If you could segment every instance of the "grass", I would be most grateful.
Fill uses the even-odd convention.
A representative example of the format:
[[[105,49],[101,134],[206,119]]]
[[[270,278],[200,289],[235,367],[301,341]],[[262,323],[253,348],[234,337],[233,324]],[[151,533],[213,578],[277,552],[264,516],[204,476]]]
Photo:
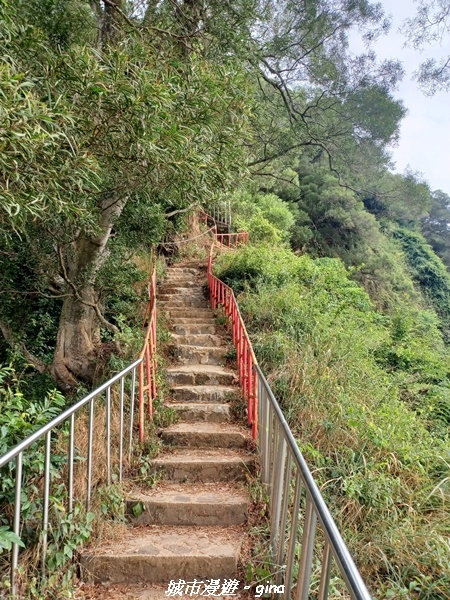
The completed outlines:
[[[126,386],[124,395],[125,417],[123,443],[124,460],[122,484],[118,476],[120,420],[118,383],[111,390],[111,484],[107,483],[107,451],[105,431],[106,415],[104,396],[96,401],[93,422],[92,502],[88,513],[86,509],[87,486],[88,426],[89,417],[87,408],[78,412],[75,420],[74,513],[68,513],[68,469],[67,458],[69,437],[67,425],[52,439],[52,479],[50,491],[50,520],[47,576],[42,578],[39,538],[42,525],[43,450],[33,449],[33,462],[24,474],[24,492],[21,535],[27,542],[27,549],[20,553],[20,566],[17,573],[18,597],[34,599],[71,598],[76,581],[78,552],[87,545],[96,546],[106,540],[120,539],[125,527],[125,493],[136,487],[154,485],[157,481],[150,464],[151,459],[158,454],[161,446],[158,429],[176,421],[177,417],[174,411],[162,405],[169,386],[165,377],[166,351],[169,335],[164,317],[161,313],[158,317],[157,337],[158,353],[157,387],[158,396],[154,401],[154,421],[146,426],[146,441],[142,446],[136,443],[137,435],[136,423],[137,405],[132,433],[132,451],[129,455],[130,415],[129,381]],[[143,334],[141,328],[134,328],[123,323],[121,327],[121,355],[111,355],[109,367],[111,371],[119,371],[136,358],[142,347]],[[0,558],[0,597],[9,597],[9,562],[5,552]],[[1,518],[11,522],[12,506],[10,501],[1,506]],[[164,267],[159,263],[158,271],[164,274]],[[140,323],[142,318],[138,315],[135,322]]]
[[[436,428],[436,416],[426,408],[431,402],[430,390],[437,385],[446,390],[448,352],[433,321],[407,305],[403,315],[390,316],[376,311],[365,292],[350,280],[342,264],[337,260],[290,256],[287,250],[249,248],[226,256],[218,261],[218,276],[241,291],[239,303],[259,361],[286,416],[303,453],[364,578],[376,598],[408,598],[424,600],[448,600],[450,596],[450,547],[448,543],[450,516],[449,424]],[[429,323],[421,329],[421,319]]]

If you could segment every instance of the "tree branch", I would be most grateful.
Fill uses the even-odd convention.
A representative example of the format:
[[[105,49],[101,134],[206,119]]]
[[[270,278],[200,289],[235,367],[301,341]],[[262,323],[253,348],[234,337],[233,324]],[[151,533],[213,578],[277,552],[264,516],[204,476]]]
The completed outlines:
[[[48,366],[28,351],[24,343],[22,342],[17,342],[14,338],[13,332],[7,324],[1,321],[0,322],[0,329],[5,339],[9,345],[13,348],[15,347],[16,343],[18,343],[22,350],[24,356],[29,363],[34,368],[40,373],[42,374],[48,371]]]
[[[169,213],[165,214],[165,218],[169,218],[178,214],[180,214],[188,212],[194,208],[194,207],[198,206],[198,202],[195,202],[191,204],[187,207],[188,208],[175,210]]]
[[[128,25],[134,29],[141,30],[145,29],[149,30],[171,37],[175,38],[185,44],[184,36],[176,34],[167,30],[150,25],[146,24],[141,25],[132,21],[123,11],[123,10],[114,3],[113,0],[103,0],[104,3],[117,12],[120,16]]]
[[[275,154],[258,159],[251,162],[246,165],[250,167],[267,162],[271,161],[286,155],[286,154],[295,149],[306,146],[315,146],[320,145],[316,143],[311,141],[301,142],[297,144],[292,145],[287,148],[281,150]]]
[[[67,297],[70,295],[68,294],[51,294],[53,295],[46,294],[40,291],[22,291],[11,289],[5,289],[7,290],[2,290],[0,291],[0,295],[4,294],[8,294],[33,295],[38,295],[47,298],[51,299]],[[52,292],[52,288],[48,288],[51,290]]]
[[[57,246],[59,262],[63,273],[63,277],[66,282],[72,289],[77,300],[83,304],[93,309],[102,325],[108,329],[116,334],[120,333],[119,329],[114,325],[105,319],[100,310],[97,303],[88,302],[83,299],[74,283],[69,279],[62,255],[61,246]]]

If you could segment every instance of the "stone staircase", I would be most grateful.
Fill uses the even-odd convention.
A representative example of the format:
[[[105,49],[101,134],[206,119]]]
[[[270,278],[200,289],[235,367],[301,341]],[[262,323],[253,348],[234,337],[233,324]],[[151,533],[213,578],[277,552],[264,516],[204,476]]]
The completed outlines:
[[[227,366],[227,347],[204,293],[206,282],[205,265],[191,264],[169,267],[165,282],[157,292],[158,307],[165,311],[171,326],[173,342],[169,347],[174,362],[167,371],[172,393],[166,403],[178,413],[179,422],[159,432],[166,448],[159,456],[151,461],[154,471],[163,473],[163,479],[156,488],[132,494],[127,503],[130,508],[138,503],[143,509],[140,515],[130,520],[130,526],[121,540],[84,554],[82,558],[83,579],[96,584],[103,584],[102,598],[164,598],[170,580],[198,581],[239,579],[239,558],[246,535],[246,526],[249,500],[245,485],[246,475],[254,470],[254,456],[250,450],[252,445],[249,430],[232,423],[228,399],[239,391],[236,373]],[[242,580],[239,589],[232,597],[245,597]]]

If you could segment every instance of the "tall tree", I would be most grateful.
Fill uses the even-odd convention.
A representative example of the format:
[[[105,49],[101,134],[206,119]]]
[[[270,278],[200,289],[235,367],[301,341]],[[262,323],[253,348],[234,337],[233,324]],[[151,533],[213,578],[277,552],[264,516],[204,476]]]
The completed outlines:
[[[74,387],[79,379],[90,381],[94,373],[101,326],[117,333],[117,326],[104,317],[98,279],[110,255],[111,232],[123,230],[123,220],[133,214],[126,206],[138,208],[149,218],[172,213],[190,204],[204,201],[221,188],[227,187],[240,177],[243,162],[242,146],[238,143],[246,134],[247,97],[245,80],[237,65],[228,60],[226,65],[214,64],[194,54],[180,61],[177,45],[160,44],[153,30],[137,29],[118,4],[105,3],[102,16],[102,51],[98,51],[95,43],[52,48],[49,39],[33,27],[30,10],[21,12],[32,38],[37,34],[45,64],[41,65],[28,58],[24,38],[5,41],[9,48],[18,48],[41,102],[46,106],[58,106],[69,114],[68,136],[54,139],[55,144],[70,145],[77,161],[85,160],[95,173],[95,186],[85,184],[78,174],[78,193],[67,196],[67,211],[46,210],[44,220],[24,223],[21,242],[4,235],[0,258],[4,263],[2,288],[5,292],[1,318],[3,334],[11,345],[23,341],[24,317],[36,296],[56,296],[60,309],[54,353],[47,365],[22,346],[29,361],[42,371],[49,370],[63,387]],[[27,248],[27,289],[23,290],[8,265],[12,256],[18,264],[25,259],[23,245]],[[22,311],[12,310],[18,293],[29,298]],[[26,169],[26,156],[16,155],[18,174]],[[77,222],[67,219],[66,212],[84,209]],[[112,5],[115,16],[108,22],[108,10]],[[127,27],[127,35],[121,36],[118,27]],[[141,242],[146,243],[145,229],[141,231]]]
[[[265,25],[261,24],[254,34],[257,52],[253,59],[260,92],[259,103],[266,108],[266,114],[262,113],[263,125],[257,129],[262,132],[252,149],[254,157],[250,164],[254,166],[262,165],[304,147],[313,147],[327,157],[330,167],[340,173],[348,169],[355,157],[375,147],[381,150],[397,136],[399,122],[404,114],[403,106],[393,99],[390,92],[403,73],[398,61],[389,61],[378,64],[372,52],[354,58],[349,50],[348,36],[351,29],[360,28],[367,39],[372,39],[389,26],[380,7],[363,0],[356,2],[315,0],[299,3],[284,1],[271,2]],[[349,141],[358,150],[350,154]],[[282,119],[282,127],[277,126]]]
[[[414,48],[421,50],[434,43],[441,43],[447,39],[450,31],[450,0],[419,0],[416,16],[405,21],[404,30],[408,41]],[[450,55],[439,59],[429,58],[422,62],[416,74],[419,83],[426,94],[432,95],[438,91],[450,91]]]
[[[429,212],[422,220],[422,232],[426,240],[448,268],[450,269],[450,197],[439,189],[431,193],[431,204]]]

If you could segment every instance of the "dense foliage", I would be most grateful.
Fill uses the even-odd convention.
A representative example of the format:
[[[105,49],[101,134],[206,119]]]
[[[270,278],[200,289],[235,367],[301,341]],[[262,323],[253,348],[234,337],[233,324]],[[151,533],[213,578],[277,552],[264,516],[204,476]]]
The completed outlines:
[[[255,351],[287,418],[364,575],[377,598],[398,598],[445,599],[450,583],[450,555],[447,539],[449,515],[448,447],[450,428],[449,353],[443,342],[435,312],[410,307],[389,316],[376,311],[368,296],[360,286],[351,280],[342,262],[338,259],[295,256],[289,249],[257,244],[220,258],[217,274],[238,292],[240,307],[252,338]]]
[[[110,299],[110,294],[132,296],[130,278],[110,275],[132,270],[131,256],[160,241],[168,229],[171,217],[190,204],[203,202],[240,179],[244,155],[241,141],[245,139],[249,100],[242,68],[232,55],[215,62],[197,52],[183,53],[176,42],[147,29],[125,30],[121,12],[105,10],[101,18],[100,49],[95,32],[96,18],[87,3],[49,1],[45,3],[1,3],[0,51],[7,58],[2,73],[2,89],[7,102],[2,105],[4,137],[0,164],[3,186],[0,239],[3,300],[0,323],[5,342],[12,348],[18,348],[38,371],[51,373],[63,390],[75,387],[80,379],[91,383],[105,334],[100,329],[117,335],[120,304]],[[34,337],[31,323],[40,317],[45,309],[46,332],[40,330],[45,349],[27,340]],[[15,309],[19,295],[20,310]]]
[[[432,190],[417,173],[392,174],[388,147],[397,140],[405,106],[393,96],[403,68],[395,60],[379,63],[369,44],[390,27],[380,5],[369,1],[207,0],[0,0],[0,364],[0,397],[5,410],[0,421],[3,450],[60,410],[69,395],[103,377],[108,364],[118,365],[140,319],[149,250],[179,230],[190,207],[231,208],[234,229],[249,231],[251,243],[263,244],[223,258],[219,273],[237,290],[259,354],[310,461],[315,466],[361,566],[379,597],[444,598],[449,584],[445,521],[448,517],[448,439],[450,416],[447,346],[450,338],[450,198],[443,190]],[[434,35],[432,26],[419,33],[420,21],[436,14],[439,32],[447,31],[447,0],[419,4],[418,18],[409,24],[412,43],[421,44]],[[448,84],[448,72],[430,64],[422,79],[432,90]],[[369,49],[357,57],[350,52],[349,38],[357,28]],[[0,547],[12,544],[6,518],[0,524]],[[27,466],[34,475],[41,459],[37,453],[36,464]],[[89,526],[75,536],[89,536]]]

